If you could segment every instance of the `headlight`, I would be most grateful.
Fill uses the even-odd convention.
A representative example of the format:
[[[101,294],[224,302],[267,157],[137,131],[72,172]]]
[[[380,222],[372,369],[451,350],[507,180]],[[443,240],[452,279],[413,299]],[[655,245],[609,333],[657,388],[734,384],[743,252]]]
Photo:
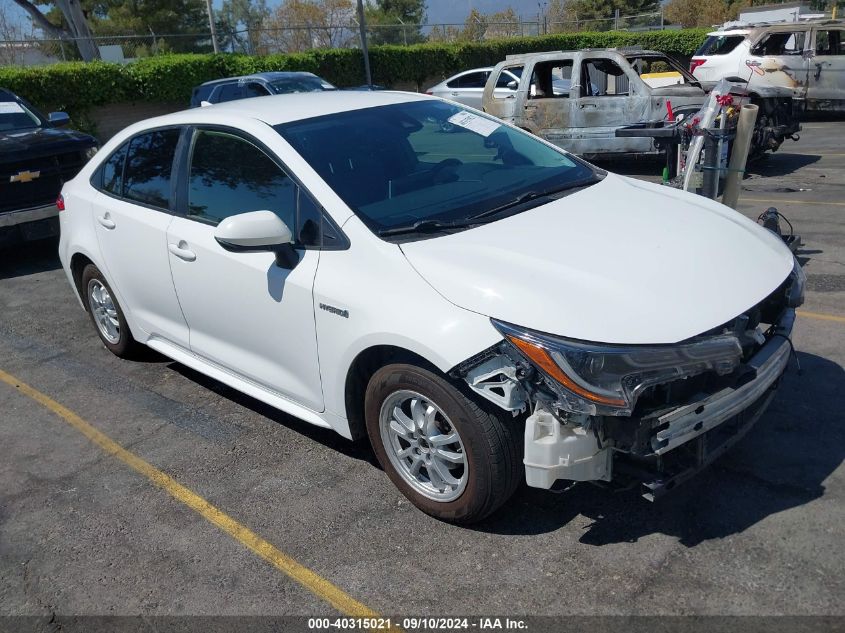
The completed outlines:
[[[681,344],[652,346],[644,345],[622,346],[587,343],[560,338],[523,329],[491,319],[493,324],[513,346],[547,376],[564,389],[557,389],[565,409],[577,413],[623,416],[631,415],[639,396],[647,387],[711,371],[721,375],[731,373],[740,363],[742,349],[739,341],[734,335],[721,335]]]
[[[97,146],[93,146],[86,149],[83,153],[85,160],[87,161],[94,157],[98,151],[98,147]]]

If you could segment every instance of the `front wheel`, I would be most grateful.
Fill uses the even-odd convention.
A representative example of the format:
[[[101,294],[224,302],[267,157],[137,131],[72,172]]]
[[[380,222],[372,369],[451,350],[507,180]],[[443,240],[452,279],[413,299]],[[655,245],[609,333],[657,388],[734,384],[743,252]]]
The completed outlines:
[[[370,380],[365,397],[365,412],[368,435],[379,462],[395,485],[418,508],[437,518],[458,523],[470,523],[487,517],[511,496],[520,480],[519,440],[514,424],[486,411],[442,377],[414,365],[396,364],[379,369]]]

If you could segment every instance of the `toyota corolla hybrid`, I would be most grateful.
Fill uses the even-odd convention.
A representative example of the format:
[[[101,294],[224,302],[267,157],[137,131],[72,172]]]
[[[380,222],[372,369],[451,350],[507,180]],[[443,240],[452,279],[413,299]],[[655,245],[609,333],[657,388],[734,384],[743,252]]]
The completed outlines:
[[[134,125],[113,138],[63,191],[60,254],[68,278],[107,349],[127,357],[141,344],[288,413],[351,438],[367,437],[387,475],[416,506],[436,517],[457,522],[479,521],[506,501],[522,478],[531,486],[553,488],[575,480],[611,485],[637,477],[654,498],[721,453],[760,416],[789,360],[794,309],[803,299],[803,272],[778,237],[725,206],[690,194],[606,173],[519,129],[461,105],[422,95],[385,92],[271,96],[181,112]]]

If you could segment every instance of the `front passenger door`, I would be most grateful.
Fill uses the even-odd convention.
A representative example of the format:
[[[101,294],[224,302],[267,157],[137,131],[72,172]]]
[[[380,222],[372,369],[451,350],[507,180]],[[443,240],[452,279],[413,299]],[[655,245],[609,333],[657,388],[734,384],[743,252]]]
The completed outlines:
[[[182,215],[175,217],[167,235],[174,285],[189,328],[190,349],[194,354],[249,381],[317,412],[324,410],[318,362],[313,297],[313,284],[320,252],[306,248],[320,238],[320,210],[274,160],[254,142],[238,134],[217,129],[195,129],[180,190],[186,197]],[[272,210],[291,228],[298,243],[299,263],[292,269],[280,268],[271,252],[232,252],[223,248],[214,238],[216,226],[228,216],[258,210]]]
[[[842,110],[845,105],[845,28],[839,27],[835,28],[819,28],[815,31],[814,50],[814,55],[810,60],[810,75],[807,98],[811,109],[827,109]],[[825,101],[827,107],[819,108],[818,101]]]

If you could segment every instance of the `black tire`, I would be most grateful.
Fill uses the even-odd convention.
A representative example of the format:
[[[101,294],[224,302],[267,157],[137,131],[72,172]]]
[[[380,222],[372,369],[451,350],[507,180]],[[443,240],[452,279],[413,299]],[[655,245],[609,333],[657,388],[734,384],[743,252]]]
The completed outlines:
[[[94,264],[89,264],[83,269],[80,285],[84,303],[97,333],[105,347],[115,355],[122,358],[131,358],[137,354],[141,346],[134,339],[125,318],[123,311],[109,285],[99,269]],[[96,320],[92,305],[91,294],[93,286],[98,283],[105,287],[109,294],[115,310],[118,323],[118,332],[116,341],[109,340],[102,331]]]
[[[382,467],[396,486],[417,508],[434,517],[446,521],[466,524],[479,521],[490,515],[510,498],[521,481],[523,469],[520,456],[521,438],[515,422],[482,407],[444,378],[417,366],[405,364],[392,364],[379,369],[370,379],[365,396],[365,416],[367,429],[372,447]],[[380,428],[380,415],[383,404],[394,394],[401,391],[412,391],[421,395],[439,408],[447,417],[453,428],[460,436],[468,469],[465,486],[459,496],[453,500],[439,501],[427,497],[418,491],[399,473],[389,457]]]

